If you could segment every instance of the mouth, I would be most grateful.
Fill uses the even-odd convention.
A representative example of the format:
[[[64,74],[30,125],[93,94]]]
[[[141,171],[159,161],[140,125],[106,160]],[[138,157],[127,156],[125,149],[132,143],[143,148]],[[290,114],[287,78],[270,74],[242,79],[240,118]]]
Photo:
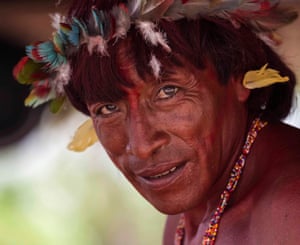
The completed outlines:
[[[176,171],[178,167],[174,167],[162,173],[159,173],[159,174],[147,177],[145,178],[152,179],[158,179],[168,175]]]
[[[182,162],[174,166],[174,164],[168,168],[165,168],[161,170],[154,170],[148,171],[143,174],[140,174],[139,177],[142,183],[146,185],[147,185],[148,188],[157,189],[161,189],[165,188],[174,183],[178,179],[179,179],[183,172],[186,162]]]

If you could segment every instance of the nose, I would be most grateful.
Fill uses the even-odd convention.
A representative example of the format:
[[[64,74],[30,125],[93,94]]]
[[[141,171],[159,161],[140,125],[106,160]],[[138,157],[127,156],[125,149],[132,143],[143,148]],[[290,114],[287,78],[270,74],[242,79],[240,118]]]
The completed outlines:
[[[169,135],[163,129],[163,125],[159,123],[157,119],[144,111],[138,111],[131,114],[128,121],[128,140],[126,148],[127,153],[131,154],[141,159],[148,159],[164,147],[168,143],[169,139]]]

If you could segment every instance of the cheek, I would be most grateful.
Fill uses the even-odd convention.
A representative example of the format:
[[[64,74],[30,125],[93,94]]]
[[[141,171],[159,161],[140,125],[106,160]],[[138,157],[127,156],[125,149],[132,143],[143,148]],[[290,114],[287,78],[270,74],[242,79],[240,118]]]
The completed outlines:
[[[97,135],[101,144],[104,148],[110,157],[115,156],[119,156],[124,153],[124,152],[126,148],[126,135],[124,129],[124,127],[120,124],[112,124],[102,125],[96,120],[95,119],[94,124]]]
[[[215,108],[215,102],[208,99],[205,106],[198,102],[197,104],[191,104],[191,106],[182,108],[178,107],[177,113],[175,113],[168,119],[169,123],[167,127],[172,128],[172,134],[179,138],[183,142],[191,148],[197,153],[199,159],[201,159],[200,162],[206,162],[213,157],[215,150],[219,147],[220,143],[220,132],[222,120],[221,116]]]
[[[172,134],[187,141],[194,139],[203,134],[205,130],[205,121],[207,117],[205,112],[200,105],[196,107],[192,105],[187,107],[185,103],[185,106],[178,106],[176,109],[169,113],[164,115],[165,119],[165,124],[168,130],[172,131]]]

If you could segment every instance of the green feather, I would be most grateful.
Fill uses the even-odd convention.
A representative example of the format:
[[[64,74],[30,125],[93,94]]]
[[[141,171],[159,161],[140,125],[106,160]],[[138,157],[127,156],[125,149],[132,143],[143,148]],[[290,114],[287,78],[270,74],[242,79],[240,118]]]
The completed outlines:
[[[33,60],[27,57],[24,57],[15,67],[13,73],[15,78],[19,83],[24,84],[31,84],[39,80],[42,80],[48,76],[43,70],[42,67],[43,69],[44,64],[34,62]]]
[[[58,97],[51,101],[49,107],[50,105],[50,111],[53,113],[57,113],[60,109],[62,106],[65,100],[65,97]]]

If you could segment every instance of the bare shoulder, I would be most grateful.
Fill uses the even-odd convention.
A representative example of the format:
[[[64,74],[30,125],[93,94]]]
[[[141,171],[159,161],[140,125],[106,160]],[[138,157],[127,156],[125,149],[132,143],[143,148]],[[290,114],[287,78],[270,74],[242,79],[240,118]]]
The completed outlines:
[[[300,226],[300,175],[298,170],[298,173],[291,173],[278,179],[274,184],[268,204],[265,208],[266,208],[265,218],[269,221],[270,228],[266,228],[266,231],[269,236],[267,240],[272,241],[272,244],[299,244],[300,236],[299,228]]]
[[[300,130],[286,125],[281,125],[274,128],[268,142],[269,149],[266,150],[267,154],[271,155],[267,169],[264,175],[264,179],[262,183],[258,188],[259,195],[256,196],[252,218],[252,230],[256,235],[261,236],[259,239],[262,244],[299,244],[300,238],[300,234],[299,230],[300,224],[300,141]]]
[[[173,245],[174,243],[174,238],[176,230],[176,228],[180,218],[180,215],[169,215],[167,218],[164,231],[163,244],[164,245]]]
[[[264,162],[268,169],[269,174],[274,174],[278,177],[281,177],[293,175],[298,175],[300,172],[300,129],[287,125],[281,123],[269,125],[262,133],[262,140],[260,141],[259,148],[260,148],[258,160]]]
[[[288,211],[298,215],[299,225],[300,223],[300,177],[300,130],[289,126],[285,125],[282,130],[281,134],[277,141],[280,147],[275,149],[276,152],[272,153],[278,158],[273,160],[274,162],[269,165],[269,174],[270,182],[269,188],[266,189],[270,194],[272,205],[270,210],[275,213],[284,213],[288,216]]]

